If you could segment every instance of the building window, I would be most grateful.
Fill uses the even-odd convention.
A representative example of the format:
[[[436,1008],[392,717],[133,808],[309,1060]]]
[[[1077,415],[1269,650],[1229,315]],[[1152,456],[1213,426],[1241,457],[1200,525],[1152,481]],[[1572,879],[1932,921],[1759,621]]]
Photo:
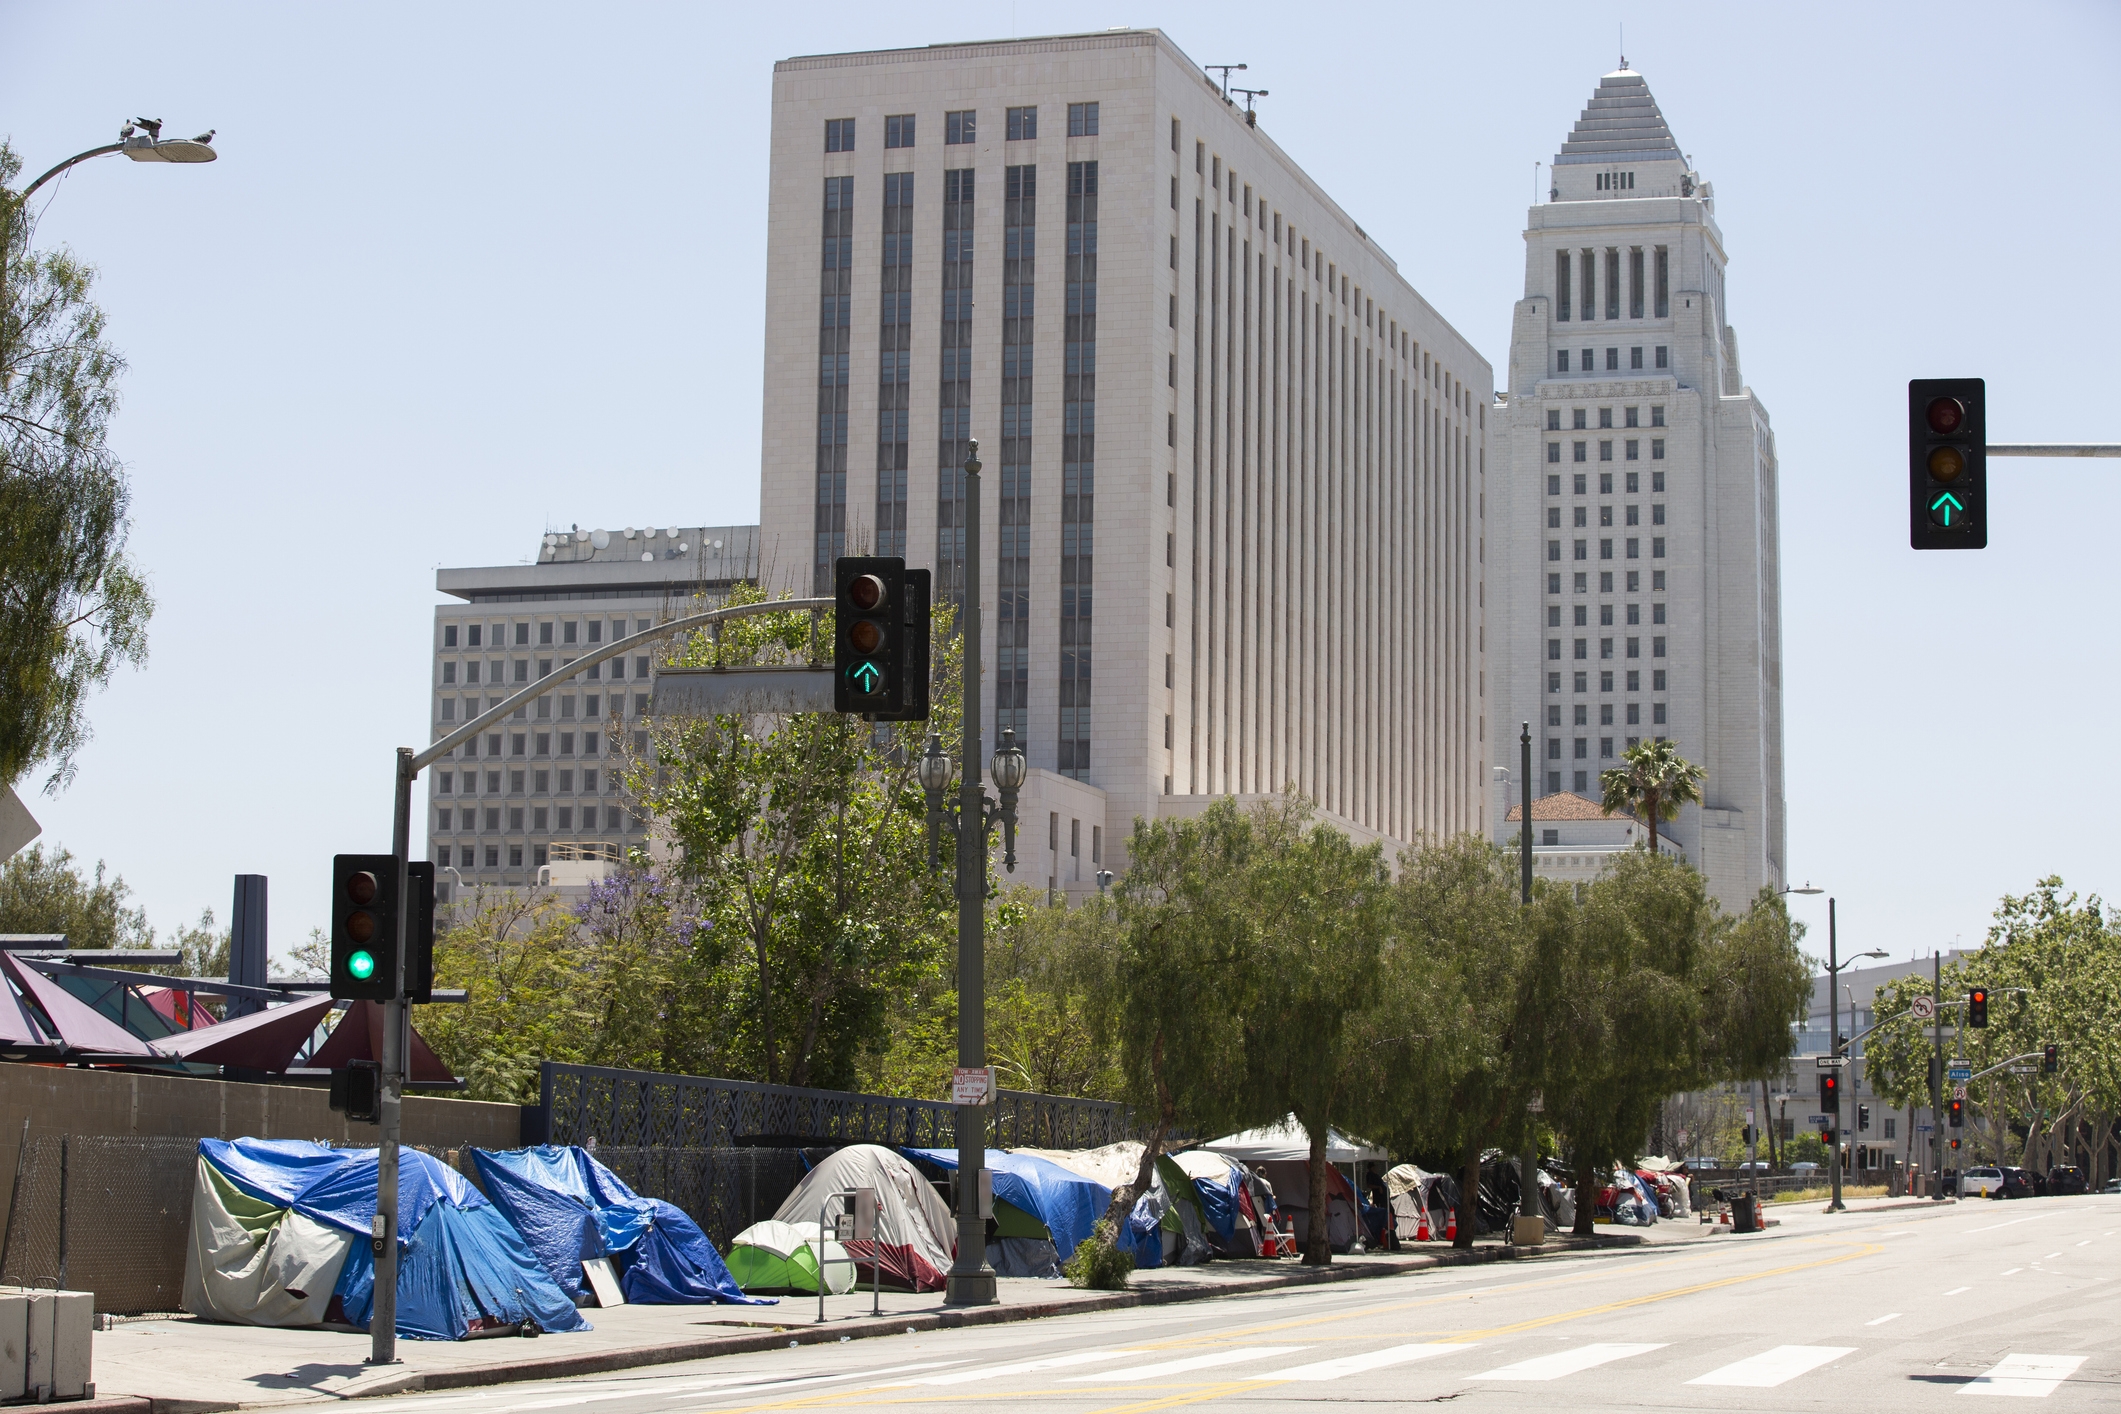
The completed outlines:
[[[1588,673],[1580,671],[1573,674],[1573,692],[1582,693],[1588,691]]]
[[[1576,463],[1585,463],[1588,458],[1588,443],[1584,441],[1577,441],[1572,444],[1572,460]]]
[[[1653,708],[1653,724],[1660,725],[1667,724],[1667,705],[1663,703],[1654,703]]]
[[[1652,656],[1660,658],[1666,656],[1666,639],[1662,636],[1655,636],[1652,641]]]
[[[446,685],[453,685],[456,681],[456,672],[457,664],[453,662],[443,662],[442,667],[442,683]]]
[[[1546,448],[1547,454],[1546,459],[1549,464],[1559,464],[1561,460],[1561,446],[1559,442],[1549,442]],[[1558,479],[1554,479],[1550,482],[1555,488],[1555,493],[1558,494]]]
[[[1558,793],[1561,789],[1561,773],[1557,771],[1549,771],[1547,775],[1547,790],[1549,794]]]
[[[1548,738],[1547,743],[1547,758],[1557,760],[1562,758],[1562,744],[1560,738]]]
[[[1579,604],[1573,607],[1574,625],[1580,627],[1587,626],[1587,621],[1588,606]]]
[[[1666,606],[1662,603],[1657,603],[1652,605],[1652,623],[1661,625],[1666,623]]]
[[[1556,278],[1555,305],[1558,322],[1568,322],[1571,318],[1571,257],[1567,250],[1556,251]]]
[[[1586,660],[1588,656],[1588,639],[1574,639],[1573,646],[1573,655],[1576,660]]]
[[[915,145],[915,114],[887,115],[885,119],[885,145],[886,149],[910,148]]]
[[[1607,248],[1605,254],[1605,319],[1617,321],[1620,317],[1620,254],[1618,248]],[[1614,357],[1617,351],[1608,350],[1608,368],[1615,367]]]
[[[1558,829],[1542,829],[1541,834],[1541,843],[1545,846],[1558,846],[1560,842]]]
[[[458,628],[454,625],[446,625],[443,630],[443,647],[448,648],[455,648],[458,644]]]
[[[1559,660],[1561,656],[1561,640],[1551,638],[1548,642],[1548,656],[1550,660]]]
[[[1602,538],[1599,543],[1600,550],[1599,559],[1604,560],[1609,560],[1613,558],[1613,541],[1609,538]]]
[[[914,173],[886,173],[883,182],[880,293],[878,423],[876,458],[876,554],[903,557],[907,552],[910,387],[911,283]]]
[[[1665,411],[1663,405],[1653,405],[1651,409],[1651,415],[1650,426],[1655,427],[1665,427]]]
[[[856,120],[852,118],[826,120],[825,129],[825,149],[827,153],[855,151]]]
[[[1604,462],[1611,462],[1613,458],[1613,442],[1609,440],[1600,440],[1599,445],[1599,461]]]
[[[1580,760],[1588,759],[1588,738],[1573,738],[1573,758]]]
[[[1665,473],[1661,470],[1652,473],[1652,492],[1659,494],[1665,493]]]
[[[1626,709],[1626,723],[1631,726],[1640,724],[1640,705],[1636,703],[1628,703]]]
[[[1629,366],[1631,370],[1638,370],[1644,368],[1643,357],[1643,348],[1633,346],[1630,350],[1630,361]]]
[[[1665,456],[1665,439],[1651,439],[1651,460],[1662,460]]]
[[[1893,1116],[1884,1116],[1883,1121],[1883,1139],[1889,1143],[1896,1138],[1897,1118]]]
[[[1556,506],[1549,506],[1547,514],[1547,523],[1549,528],[1560,528],[1560,508]],[[1550,478],[1550,484],[1558,483],[1558,478]]]
[[[1652,558],[1665,558],[1665,537],[1652,537]]]
[[[1564,349],[1557,351],[1557,372],[1566,373],[1570,371],[1569,356],[1569,350]]]
[[[1662,692],[1667,690],[1666,671],[1662,669],[1653,670],[1652,691]]]
[[[1640,674],[1638,670],[1629,670],[1626,674],[1626,690],[1631,692],[1640,691]]]
[[[1573,475],[1573,494],[1580,496],[1585,494],[1587,489],[1586,474],[1578,473]],[[1580,518],[1582,514],[1579,509],[1576,524],[1581,525],[1585,522]]]
[[[1587,409],[1578,408],[1572,410],[1572,430],[1585,430],[1587,426]]]
[[[1587,549],[1587,540],[1578,539],[1573,542],[1573,558],[1578,561],[1583,561],[1588,558]]]
[[[1656,346],[1654,350],[1654,366],[1658,369],[1668,369],[1668,346]]]
[[[833,562],[845,548],[851,304],[851,266],[853,177],[827,177],[824,182],[817,424],[815,459],[816,491],[814,526],[814,592],[820,595],[830,592]],[[846,122],[847,148],[851,151],[853,119]],[[828,123],[828,151],[844,150],[829,146],[832,125]]]
[[[1614,753],[1613,737],[1600,737],[1600,759],[1613,759]]]
[[[1031,140],[1037,138],[1037,108],[1033,106],[1007,108],[1006,116],[1005,141]]]
[[[578,627],[578,622],[574,620],[566,620],[562,627],[562,645],[573,645],[577,643]]]
[[[1629,461],[1639,460],[1640,443],[1638,439],[1627,439],[1625,443],[1625,459]]]
[[[1561,623],[1560,614],[1560,605],[1550,605],[1548,609],[1548,627],[1559,627]]]
[[[1578,264],[1580,278],[1579,301],[1579,317],[1584,322],[1591,322],[1595,317],[1596,310],[1595,297],[1596,261],[1594,250],[1584,248],[1580,253]],[[1584,367],[1589,368],[1588,357]]]
[[[1549,561],[1558,561],[1560,557],[1560,540],[1549,540],[1548,545],[1548,553],[1547,557]]]
[[[1654,249],[1653,258],[1654,282],[1654,317],[1664,318],[1669,316],[1669,252],[1667,247],[1659,246]],[[1663,367],[1662,349],[1657,366]]]
[[[498,867],[499,855],[499,847],[490,845],[485,848],[484,855],[484,866],[489,869]]]
[[[1640,558],[1639,548],[1640,542],[1638,538],[1630,537],[1626,539],[1626,557],[1630,559]],[[1631,522],[1636,508],[1629,507]]]
[[[1639,247],[1631,247],[1629,253],[1629,314],[1631,318],[1640,319],[1644,317],[1644,277],[1645,271],[1644,250]],[[1640,367],[1640,349],[1635,351],[1634,367]],[[1632,172],[1627,183],[1632,188]]]
[[[1068,110],[1068,135],[1072,137],[1099,136],[1099,104],[1095,102],[1069,104]]]
[[[1573,724],[1577,726],[1584,726],[1588,724],[1588,704],[1577,704],[1573,710]]]
[[[1619,351],[1616,347],[1605,349],[1605,368],[1610,371],[1619,371]]]
[[[1640,658],[1640,641],[1638,637],[1629,637],[1626,642],[1626,656],[1631,659]]]
[[[1600,649],[1599,656],[1601,660],[1609,660],[1613,657],[1614,651],[1613,639],[1609,637],[1600,638]]]
[[[1661,502],[1652,505],[1652,525],[1665,525],[1665,507]]]
[[[945,112],[945,146],[971,144],[976,141],[976,109]]]

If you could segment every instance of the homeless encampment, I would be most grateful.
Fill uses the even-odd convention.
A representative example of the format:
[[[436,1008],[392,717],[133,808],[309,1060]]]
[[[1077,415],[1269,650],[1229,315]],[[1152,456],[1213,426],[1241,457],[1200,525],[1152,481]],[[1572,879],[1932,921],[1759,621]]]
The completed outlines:
[[[1161,1154],[1153,1167],[1150,1189],[1138,1196],[1129,1214],[1127,1230],[1118,1244],[1130,1253],[1137,1269],[1153,1269],[1167,1264],[1193,1265],[1211,1256],[1205,1223],[1205,1206],[1186,1172],[1167,1154]],[[1096,1149],[1082,1151],[1017,1149],[1012,1154],[1040,1158],[1097,1184],[1105,1194],[1096,1214],[1101,1215],[1113,1189],[1135,1182],[1144,1146],[1138,1141],[1122,1141]]]
[[[852,1189],[873,1188],[878,1194],[880,1223],[877,1241],[848,1242],[844,1250],[858,1265],[858,1279],[865,1284],[872,1279],[871,1266],[880,1262],[882,1284],[908,1290],[927,1291],[942,1290],[955,1253],[955,1228],[951,1213],[939,1194],[907,1158],[888,1148],[864,1144],[839,1149],[819,1162],[799,1183],[775,1214],[775,1221],[816,1232],[822,1207],[836,1195]],[[828,1259],[828,1287],[839,1278]],[[746,1233],[739,1233],[733,1243],[746,1243]],[[755,1244],[768,1250],[775,1244]]]
[[[585,1300],[583,1261],[610,1258],[627,1302],[646,1304],[750,1303],[703,1231],[681,1210],[662,1200],[641,1197],[583,1148],[547,1146],[506,1151],[470,1150],[486,1194],[503,1210],[555,1283],[579,1305]]]
[[[988,1148],[984,1162],[991,1174],[995,1227],[986,1258],[1000,1276],[1059,1278],[1059,1267],[1089,1235],[1110,1201],[1111,1188],[1040,1156]],[[906,1156],[942,1175],[956,1172],[959,1158],[955,1150],[907,1149]]]
[[[377,1205],[377,1151],[339,1150],[301,1140],[200,1139],[186,1262],[184,1309],[206,1319],[268,1326],[312,1326],[329,1322],[366,1328],[373,1304],[374,1263],[369,1236]],[[410,1147],[399,1150],[397,1330],[405,1338],[449,1340],[520,1325],[550,1332],[588,1329],[571,1299],[555,1284],[503,1213],[456,1171]]]
[[[1247,1131],[1208,1142],[1203,1148],[1239,1160],[1265,1174],[1273,1188],[1279,1208],[1292,1220],[1298,1243],[1307,1242],[1310,1211],[1310,1136],[1291,1116],[1278,1125]],[[1328,1242],[1333,1251],[1349,1251],[1359,1233],[1357,1195],[1339,1165],[1384,1161],[1385,1151],[1329,1129],[1326,1148],[1328,1197]]]
[[[816,1294],[822,1270],[826,1291],[837,1295],[853,1288],[857,1269],[848,1249],[835,1239],[823,1237],[821,1228],[814,1218],[807,1224],[767,1220],[753,1224],[733,1238],[726,1262],[737,1283],[747,1292]]]

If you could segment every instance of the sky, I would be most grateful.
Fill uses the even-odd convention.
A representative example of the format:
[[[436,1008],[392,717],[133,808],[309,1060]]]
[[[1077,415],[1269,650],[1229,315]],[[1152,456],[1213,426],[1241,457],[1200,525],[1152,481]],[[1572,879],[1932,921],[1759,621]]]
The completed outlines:
[[[795,54],[1157,25],[1198,63],[1246,62],[1264,125],[1500,370],[1525,271],[1521,235],[1538,177],[1622,47],[1716,195],[1744,375],[1773,418],[1780,453],[1789,874],[1838,898],[1842,949],[1907,957],[1982,939],[1999,896],[2059,873],[2073,889],[2117,895],[2115,525],[2121,523],[2121,462],[1995,463],[1988,551],[1918,554],[1906,546],[1905,379],[1985,376],[1992,441],[2121,441],[2121,396],[2087,387],[2121,326],[2120,191],[2107,168],[2121,136],[2121,8],[2107,3],[1901,6],[1535,5],[1253,3],[736,6],[0,2],[0,130],[34,174],[147,115],[178,136],[218,129],[210,167],[90,162],[39,194],[38,244],[69,247],[100,269],[97,295],[130,365],[112,438],[134,477],[132,548],[158,596],[148,663],[97,698],[76,781],[58,796],[26,796],[51,842],[121,874],[164,935],[209,907],[225,922],[236,872],[271,878],[273,950],[283,954],[326,919],[329,855],[388,848],[392,750],[425,740],[435,568],[524,562],[547,527],[741,523],[757,518],[767,143],[772,62]],[[1824,953],[1826,897],[1791,899]]]

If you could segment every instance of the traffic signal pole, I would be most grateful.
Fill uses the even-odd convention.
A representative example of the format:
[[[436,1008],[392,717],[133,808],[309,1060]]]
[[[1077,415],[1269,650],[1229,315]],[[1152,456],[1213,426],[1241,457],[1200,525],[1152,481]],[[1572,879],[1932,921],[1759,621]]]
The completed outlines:
[[[1532,840],[1533,819],[1532,742],[1528,719],[1521,724],[1520,745],[1520,797],[1521,801],[1520,862],[1521,906],[1528,908],[1532,901],[1534,862]],[[1520,1155],[1520,1218],[1540,1220],[1542,1239],[1544,1213],[1538,1178],[1539,1149],[1537,1135],[1538,1119],[1528,1116],[1526,1134]]]
[[[1836,899],[1829,897],[1829,999],[1830,1005],[1829,1058],[1840,1059],[1840,1045],[1838,1029],[1838,994],[1839,990],[1836,915]],[[1832,1116],[1834,1137],[1830,1158],[1831,1196],[1827,1212],[1843,1212],[1841,1158],[1843,1132],[1839,1104]]]
[[[1942,1030],[1944,1023],[1941,989],[1941,952],[1933,951],[1933,1031],[1934,1053],[1931,1073],[1933,1185],[1932,1201],[1942,1201],[1945,1197],[1943,1190],[1944,1117],[1942,1100],[1943,1066]]]

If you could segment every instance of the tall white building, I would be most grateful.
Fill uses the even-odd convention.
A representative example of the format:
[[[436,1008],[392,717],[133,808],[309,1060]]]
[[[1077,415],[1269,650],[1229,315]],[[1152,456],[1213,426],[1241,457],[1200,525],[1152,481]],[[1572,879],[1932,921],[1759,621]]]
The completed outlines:
[[[1728,910],[1743,909],[1762,885],[1781,886],[1785,866],[1777,461],[1767,411],[1743,380],[1725,297],[1726,250],[1711,190],[1676,144],[1641,75],[1625,69],[1605,75],[1554,162],[1549,200],[1531,208],[1527,227],[1525,296],[1515,307],[1507,391],[1496,410],[1498,457],[1490,482],[1491,762],[1516,769],[1519,722],[1533,723],[1536,791],[1599,797],[1598,775],[1638,738],[1665,737],[1707,771],[1703,803],[1667,828]],[[1511,835],[1497,791],[1496,836]]]
[[[1356,223],[1159,30],[1131,31],[796,58],[775,66],[770,190],[762,484],[762,574],[772,586],[812,592],[837,554],[880,551],[936,568],[939,595],[960,593],[965,439],[978,438],[984,464],[985,731],[1014,728],[1030,756],[1019,880],[1086,889],[1137,818],[1196,812],[1211,798],[1299,787],[1356,834],[1390,839],[1480,826],[1481,487],[1491,371]]]

